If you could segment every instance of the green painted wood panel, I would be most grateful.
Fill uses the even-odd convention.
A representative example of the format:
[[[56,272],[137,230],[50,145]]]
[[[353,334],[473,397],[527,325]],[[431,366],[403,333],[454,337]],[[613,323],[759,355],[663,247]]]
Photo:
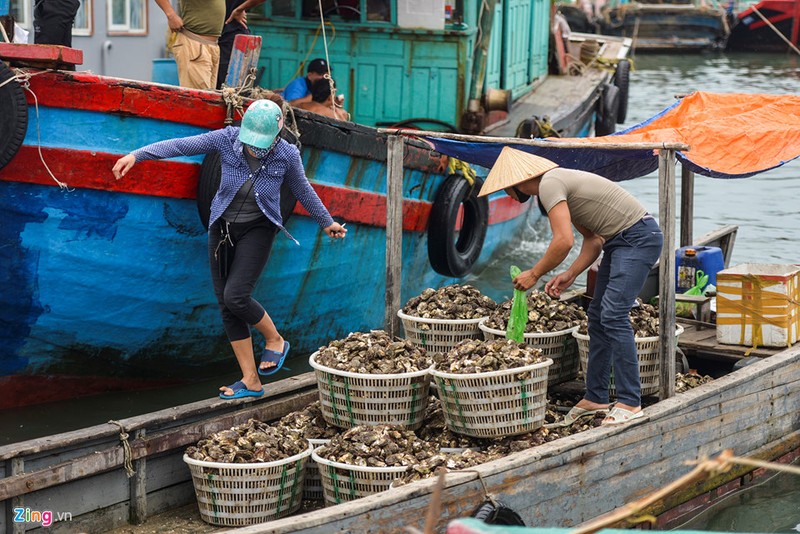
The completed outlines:
[[[466,106],[466,86],[471,74],[475,30],[443,32],[414,31],[343,26],[337,29],[333,39],[333,31],[328,31],[328,52],[338,93],[345,95],[345,107],[355,123],[374,125],[414,118],[434,119],[455,125]],[[312,22],[277,19],[250,21],[251,30],[264,39],[259,66],[265,69],[260,85],[272,89],[282,89],[293,79],[302,60],[326,56],[322,34],[315,37],[316,27]]]
[[[530,50],[529,75],[530,81],[543,77],[548,73],[548,59],[550,28],[550,4],[549,0],[533,0],[531,26],[532,30]]]
[[[502,88],[512,90],[514,98],[519,97],[530,81],[528,76],[530,55],[532,10],[531,9],[532,0],[506,0],[504,7],[505,11],[504,16],[503,71]]]
[[[485,79],[484,89],[493,88],[497,89],[501,88],[502,66],[503,38],[503,3],[499,1],[496,5],[492,28],[492,34],[487,56],[487,69]]]

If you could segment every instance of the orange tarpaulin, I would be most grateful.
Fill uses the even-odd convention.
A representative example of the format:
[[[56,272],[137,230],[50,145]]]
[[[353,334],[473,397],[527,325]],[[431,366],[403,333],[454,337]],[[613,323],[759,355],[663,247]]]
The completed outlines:
[[[683,165],[699,174],[720,178],[743,178],[774,168],[800,156],[800,95],[730,94],[693,92],[657,115],[625,131],[605,137],[572,139],[568,141],[617,144],[646,142],[657,143],[681,142],[691,146],[688,152],[678,152],[678,158]],[[563,166],[595,172],[616,181],[625,180],[650,173],[657,168],[657,156],[650,150],[555,149],[512,144],[510,146],[551,159]],[[430,138],[437,150],[448,155],[490,168],[503,146],[499,143],[468,143]],[[553,146],[557,145],[560,140],[553,139]]]

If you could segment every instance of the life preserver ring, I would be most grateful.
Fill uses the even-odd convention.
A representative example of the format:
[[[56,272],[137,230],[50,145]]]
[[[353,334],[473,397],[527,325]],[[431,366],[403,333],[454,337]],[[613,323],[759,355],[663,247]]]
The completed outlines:
[[[609,135],[615,132],[616,126],[616,117],[619,104],[619,88],[612,84],[603,84],[603,92],[600,99],[600,103],[595,122],[595,136],[601,136]]]
[[[629,90],[630,62],[629,60],[620,60],[617,64],[614,77],[614,83],[619,90],[619,101],[617,111],[616,123],[620,124],[624,123],[626,119],[628,106]]]
[[[483,182],[477,177],[472,185],[460,174],[456,173],[447,177],[438,191],[431,210],[428,225],[428,254],[431,265],[436,272],[445,276],[460,277],[468,274],[481,253],[487,230],[489,206],[487,197],[477,197]],[[457,232],[458,216],[463,206],[463,215],[460,228]]]
[[[22,144],[27,131],[28,121],[28,108],[23,89],[14,79],[14,72],[2,62],[0,62],[0,169],[6,166],[15,156]]]
[[[218,191],[221,178],[221,159],[218,152],[212,152],[206,155],[202,163],[198,180],[196,198],[199,217],[204,227],[208,228],[212,200]],[[281,187],[280,196],[280,208],[283,226],[286,225],[292,214],[297,201],[290,188],[288,182],[284,181]]]

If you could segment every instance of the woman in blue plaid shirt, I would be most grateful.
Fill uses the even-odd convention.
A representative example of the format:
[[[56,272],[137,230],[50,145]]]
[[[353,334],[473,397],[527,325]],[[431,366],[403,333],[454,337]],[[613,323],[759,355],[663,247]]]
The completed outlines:
[[[258,375],[267,376],[279,371],[291,346],[280,334],[261,304],[252,298],[252,291],[267,262],[275,236],[279,231],[296,242],[283,226],[280,210],[280,188],[286,181],[293,194],[328,236],[334,239],[345,237],[346,229],[332,218],[307,180],[298,148],[278,137],[283,125],[283,115],[279,106],[270,100],[258,100],[249,107],[243,118],[241,127],[229,127],[199,135],[157,142],[134,151],[118,160],[112,170],[117,179],[122,178],[139,161],[219,152],[222,164],[222,174],[219,188],[211,204],[208,237],[209,259],[215,293],[218,300],[226,333],[242,372],[242,379],[229,386],[221,386],[219,397],[225,399],[262,396],[264,392]],[[250,325],[264,335],[266,342],[258,369],[255,364]]]

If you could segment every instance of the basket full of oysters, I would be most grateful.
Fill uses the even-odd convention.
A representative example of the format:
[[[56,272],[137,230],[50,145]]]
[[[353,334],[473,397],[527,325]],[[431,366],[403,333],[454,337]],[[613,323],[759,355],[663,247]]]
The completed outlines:
[[[548,385],[555,385],[575,379],[580,369],[577,343],[572,333],[577,330],[586,317],[584,310],[576,304],[563,302],[552,298],[542,291],[534,290],[527,295],[528,316],[523,337],[524,343],[542,351],[542,355],[554,361],[548,372]],[[505,337],[513,301],[509,300],[499,305],[485,320],[478,323],[485,339],[490,340]]]
[[[427,352],[406,340],[394,339],[381,329],[366,333],[358,332],[352,333],[344,339],[335,340],[312,354],[309,361],[315,371],[323,417],[328,424],[342,428],[349,428],[359,425],[375,425],[386,424],[414,430],[421,425],[425,414],[430,386],[429,370],[432,364]]]
[[[453,432],[479,438],[503,437],[531,432],[541,427],[545,419],[548,369],[554,360],[542,356],[542,351],[525,344],[506,339],[485,340],[465,340],[445,354],[442,360],[437,362],[431,372],[434,378],[447,428]]]
[[[634,336],[639,364],[639,372],[642,395],[652,395],[658,393],[660,386],[660,378],[661,368],[659,356],[659,320],[657,307],[637,299],[637,305],[632,308],[629,314],[629,319],[634,332]],[[578,329],[572,335],[577,339],[581,367],[585,375],[587,370],[589,349],[588,321],[583,321]],[[613,368],[610,377],[609,394],[616,397]],[[675,337],[680,336],[684,330],[681,325],[676,325]]]
[[[281,427],[273,427],[251,418],[247,423],[213,434],[187,449],[183,459],[188,465],[191,473],[201,518],[208,523],[221,526],[244,526],[281,518],[296,511],[301,505],[306,464],[312,451],[307,440],[297,432]]]
[[[489,315],[497,306],[496,302],[489,297],[484,295],[476,288],[470,285],[453,284],[435,290],[431,288],[426,289],[419,295],[410,299],[397,314],[402,322],[406,339],[432,353],[448,351],[464,339],[478,339],[482,338],[478,323]]]

